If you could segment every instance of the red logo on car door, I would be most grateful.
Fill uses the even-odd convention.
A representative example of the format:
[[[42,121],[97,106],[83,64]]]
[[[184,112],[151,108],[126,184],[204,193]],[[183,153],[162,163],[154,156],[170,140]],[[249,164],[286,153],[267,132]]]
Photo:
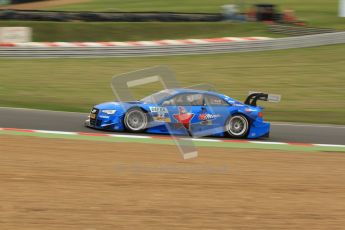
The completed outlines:
[[[192,113],[188,113],[184,107],[180,107],[178,108],[179,110],[179,114],[173,114],[173,117],[187,129],[189,129],[189,126],[191,121],[194,116],[194,114]]]

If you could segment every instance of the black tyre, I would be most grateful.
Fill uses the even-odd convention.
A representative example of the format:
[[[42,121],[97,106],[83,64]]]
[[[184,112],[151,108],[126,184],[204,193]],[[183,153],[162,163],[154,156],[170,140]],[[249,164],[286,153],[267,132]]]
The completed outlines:
[[[238,138],[244,138],[247,136],[249,129],[249,122],[247,118],[243,115],[239,114],[236,114],[234,115],[228,119],[225,125],[226,133],[228,135],[231,137]]]
[[[127,130],[131,132],[142,132],[147,129],[148,123],[148,115],[144,111],[139,108],[134,108],[127,111],[124,118],[124,124]]]

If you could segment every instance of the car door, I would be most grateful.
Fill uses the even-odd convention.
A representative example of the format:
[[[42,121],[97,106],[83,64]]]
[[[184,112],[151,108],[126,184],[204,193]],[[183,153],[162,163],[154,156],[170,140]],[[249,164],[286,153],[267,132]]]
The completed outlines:
[[[193,133],[198,133],[197,135],[201,136],[218,135],[222,135],[224,128],[225,123],[230,114],[228,108],[230,105],[217,95],[209,94],[203,94],[204,102],[197,114],[198,121],[197,125],[195,124],[193,129]]]

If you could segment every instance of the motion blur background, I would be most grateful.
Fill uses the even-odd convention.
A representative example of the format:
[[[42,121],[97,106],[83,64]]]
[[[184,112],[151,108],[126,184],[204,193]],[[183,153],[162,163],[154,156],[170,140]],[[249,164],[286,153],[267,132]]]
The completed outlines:
[[[93,104],[113,99],[110,84],[111,77],[117,74],[158,65],[167,65],[175,71],[178,79],[184,86],[201,83],[211,83],[221,92],[243,101],[249,90],[269,92],[283,95],[283,101],[279,104],[267,105],[265,117],[270,120],[321,123],[345,124],[345,57],[345,44],[273,51],[173,56],[110,58],[16,58],[3,56],[0,60],[0,106],[33,108],[54,110],[87,112]],[[262,37],[277,38],[339,32],[345,29],[344,0],[307,0],[303,1],[291,0],[261,1],[255,0],[153,0],[149,1],[129,0],[53,0],[39,1],[1,0],[0,5],[0,26],[2,30],[0,41],[3,47],[10,42],[94,42],[127,41],[148,41],[166,39],[195,39],[229,37]],[[157,83],[136,89],[138,99],[161,88]]]

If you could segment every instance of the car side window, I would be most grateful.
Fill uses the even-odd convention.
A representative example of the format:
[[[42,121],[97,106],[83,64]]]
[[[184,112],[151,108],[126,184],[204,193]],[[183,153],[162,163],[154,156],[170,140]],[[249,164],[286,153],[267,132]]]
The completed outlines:
[[[223,99],[219,97],[214,95],[210,95],[206,94],[207,95],[204,95],[205,100],[205,104],[209,106],[229,106],[229,104],[223,100]]]
[[[198,94],[184,93],[180,94],[179,94],[172,98],[163,102],[162,105],[165,106],[203,106],[204,104],[204,99],[202,94]]]

